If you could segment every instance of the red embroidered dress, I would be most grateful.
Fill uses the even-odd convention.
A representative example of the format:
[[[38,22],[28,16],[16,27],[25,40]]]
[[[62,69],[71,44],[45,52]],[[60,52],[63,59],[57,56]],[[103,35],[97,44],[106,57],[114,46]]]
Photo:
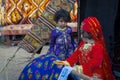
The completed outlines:
[[[82,65],[83,69],[83,73],[89,76],[96,76],[102,78],[103,78],[102,67],[101,65],[103,60],[103,50],[100,45],[96,43],[91,46],[87,51],[83,51],[83,47],[84,43],[82,41],[78,48],[71,57],[70,56],[67,60],[70,64],[72,66],[79,61],[80,65]]]

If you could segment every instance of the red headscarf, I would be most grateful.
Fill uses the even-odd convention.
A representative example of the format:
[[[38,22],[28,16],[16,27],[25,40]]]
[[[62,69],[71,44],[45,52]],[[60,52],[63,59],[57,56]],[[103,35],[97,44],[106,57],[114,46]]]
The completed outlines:
[[[91,33],[94,40],[97,41],[102,42],[100,43],[104,42],[103,34],[101,28],[101,26],[98,20],[94,17],[89,17],[83,20],[83,30],[87,32]],[[104,44],[103,43],[103,45],[104,45]]]
[[[104,50],[104,54],[103,67],[103,72],[106,74],[104,74],[106,79],[104,80],[114,80],[114,76],[112,74],[111,64],[109,56],[106,48],[103,35],[102,31],[101,26],[97,18],[95,17],[87,17],[89,18],[85,18],[82,23],[83,23],[82,29],[87,32],[91,33],[93,38],[96,42],[99,42]]]

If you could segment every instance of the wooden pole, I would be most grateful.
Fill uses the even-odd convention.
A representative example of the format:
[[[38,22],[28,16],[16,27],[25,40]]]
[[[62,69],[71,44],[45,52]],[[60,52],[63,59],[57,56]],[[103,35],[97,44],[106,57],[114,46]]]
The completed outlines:
[[[78,45],[79,43],[81,38],[80,37],[80,22],[81,24],[80,19],[81,21],[80,17],[81,19],[80,12],[80,0],[77,0],[78,6],[77,10],[78,10],[77,16],[78,14],[77,23],[78,21],[77,26],[78,39]]]

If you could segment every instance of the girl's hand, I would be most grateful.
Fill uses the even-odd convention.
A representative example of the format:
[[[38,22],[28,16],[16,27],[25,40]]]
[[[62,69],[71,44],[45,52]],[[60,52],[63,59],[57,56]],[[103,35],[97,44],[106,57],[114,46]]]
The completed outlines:
[[[71,66],[70,65],[67,61],[63,61],[57,60],[53,63],[59,65]]]

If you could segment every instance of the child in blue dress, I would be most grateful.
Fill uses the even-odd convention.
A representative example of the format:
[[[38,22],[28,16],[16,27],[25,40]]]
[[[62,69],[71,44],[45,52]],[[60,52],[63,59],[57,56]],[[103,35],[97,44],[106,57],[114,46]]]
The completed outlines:
[[[52,53],[56,55],[56,56],[62,60],[64,60],[70,56],[74,51],[76,47],[77,43],[76,44],[72,35],[72,28],[66,24],[68,23],[66,22],[70,22],[71,20],[69,12],[65,11],[67,10],[61,9],[59,10],[55,13],[54,20],[57,24],[57,26],[52,30],[51,35],[50,43],[50,47],[48,51],[48,53]]]

